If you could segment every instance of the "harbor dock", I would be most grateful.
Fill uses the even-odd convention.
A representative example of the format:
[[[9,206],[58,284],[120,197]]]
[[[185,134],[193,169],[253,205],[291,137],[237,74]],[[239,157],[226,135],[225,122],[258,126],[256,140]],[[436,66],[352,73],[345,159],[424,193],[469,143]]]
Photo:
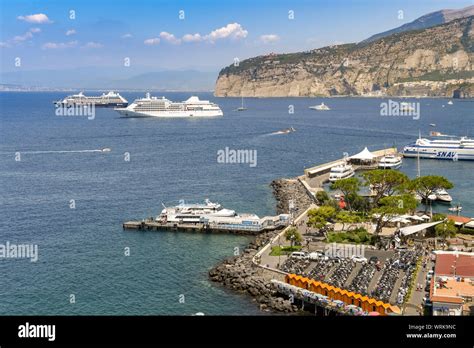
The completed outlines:
[[[225,224],[201,223],[169,223],[153,220],[155,219],[149,219],[128,221],[123,223],[123,230],[130,230],[155,231],[169,231],[192,232],[217,233],[225,233],[245,235],[256,235],[265,232],[278,230],[288,226],[289,222],[279,221],[273,224],[257,225]]]

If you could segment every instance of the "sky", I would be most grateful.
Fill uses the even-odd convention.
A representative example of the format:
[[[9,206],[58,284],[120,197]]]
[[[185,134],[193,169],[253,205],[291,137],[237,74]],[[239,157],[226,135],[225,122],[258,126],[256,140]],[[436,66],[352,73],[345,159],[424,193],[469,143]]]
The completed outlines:
[[[334,44],[358,42],[374,34],[402,25],[430,12],[446,8],[460,8],[472,5],[473,1],[455,0],[395,0],[391,1],[359,0],[316,0],[312,1],[302,0],[291,1],[273,0],[197,0],[193,1],[175,0],[162,1],[158,0],[1,0],[0,33],[1,72],[10,72],[19,70],[56,70],[86,67],[107,67],[111,68],[134,67],[155,71],[192,69],[203,71],[217,71],[233,62],[234,58],[243,59],[272,52],[282,53],[302,51]],[[403,18],[399,18],[399,10],[403,11]]]

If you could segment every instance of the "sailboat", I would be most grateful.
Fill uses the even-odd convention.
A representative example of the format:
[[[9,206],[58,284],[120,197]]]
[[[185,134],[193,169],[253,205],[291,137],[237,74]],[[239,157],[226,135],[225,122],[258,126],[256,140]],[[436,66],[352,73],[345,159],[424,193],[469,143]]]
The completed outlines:
[[[237,111],[244,111],[248,109],[244,106],[244,100],[242,96],[241,103],[241,107],[237,108]]]

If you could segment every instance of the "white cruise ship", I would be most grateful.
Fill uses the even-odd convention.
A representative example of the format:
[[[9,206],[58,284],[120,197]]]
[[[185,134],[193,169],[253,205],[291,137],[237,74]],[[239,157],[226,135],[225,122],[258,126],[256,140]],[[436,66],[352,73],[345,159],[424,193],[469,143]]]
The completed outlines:
[[[436,159],[453,160],[474,160],[474,140],[466,137],[457,138],[455,137],[444,136],[446,139],[436,139],[432,140],[425,138],[418,138],[415,143],[405,146],[402,153],[406,157],[415,157]]]
[[[79,105],[79,106],[92,104],[97,107],[124,107],[128,105],[128,101],[119,94],[112,91],[107,92],[99,96],[84,96],[83,92],[65,97],[65,99],[54,102],[56,105],[71,106]]]
[[[330,171],[329,180],[331,182],[335,182],[339,180],[349,178],[355,175],[355,172],[352,166],[348,164],[342,164],[344,165],[340,165],[332,167]]]
[[[125,108],[116,108],[115,110],[125,117],[162,117],[166,118],[177,117],[208,117],[223,116],[223,113],[217,104],[211,102],[206,100],[201,100],[196,96],[192,96],[184,102],[173,102],[163,97],[159,98],[150,96],[148,92],[145,97],[134,100],[134,102]]]

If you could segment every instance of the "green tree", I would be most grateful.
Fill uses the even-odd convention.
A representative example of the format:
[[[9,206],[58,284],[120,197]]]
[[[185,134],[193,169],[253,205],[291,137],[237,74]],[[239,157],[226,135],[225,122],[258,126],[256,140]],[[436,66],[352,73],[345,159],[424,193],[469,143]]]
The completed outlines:
[[[335,182],[331,185],[331,189],[341,191],[345,198],[349,197],[351,195],[357,195],[358,192],[360,188],[361,183],[359,179],[354,177],[352,178],[348,178],[339,180]],[[349,210],[353,210],[352,209],[349,201],[347,201]]]
[[[292,227],[285,232],[285,239],[291,243],[291,247],[293,247],[295,243],[299,243],[302,241],[302,237],[301,235],[296,228]]]
[[[417,203],[416,199],[410,194],[402,194],[404,195],[399,195],[384,197],[380,199],[378,207],[372,209],[371,214],[376,216],[376,229],[375,234],[378,235],[384,226],[385,227],[395,216],[405,214],[416,209]]]
[[[315,197],[318,203],[322,205],[323,204],[324,204],[330,200],[329,196],[326,191],[322,190],[317,192],[316,193]]]
[[[425,213],[428,209],[428,205],[427,202],[429,201],[428,197],[433,194],[440,189],[450,189],[454,187],[454,186],[449,180],[442,176],[433,175],[424,176],[418,177],[412,180],[408,185],[409,190],[416,194],[420,196],[425,205]]]
[[[361,217],[351,212],[345,211],[341,211],[336,214],[335,221],[343,224],[342,229],[343,231],[345,228],[345,224],[350,224],[357,223],[362,221]]]
[[[361,175],[364,179],[364,185],[369,186],[374,194],[373,199],[372,197],[373,206],[378,206],[380,200],[385,196],[392,196],[396,193],[403,193],[409,180],[409,178],[403,173],[397,170],[388,170],[378,169],[365,172]]]
[[[336,214],[336,210],[334,207],[330,206],[320,206],[322,207],[312,209],[308,211],[308,226],[311,226],[317,228],[323,228],[329,220],[333,220],[335,218]]]
[[[457,232],[457,228],[455,225],[454,221],[450,220],[445,220],[445,221],[435,226],[435,232],[437,237],[442,238],[445,243],[447,238],[453,237],[455,236]]]

